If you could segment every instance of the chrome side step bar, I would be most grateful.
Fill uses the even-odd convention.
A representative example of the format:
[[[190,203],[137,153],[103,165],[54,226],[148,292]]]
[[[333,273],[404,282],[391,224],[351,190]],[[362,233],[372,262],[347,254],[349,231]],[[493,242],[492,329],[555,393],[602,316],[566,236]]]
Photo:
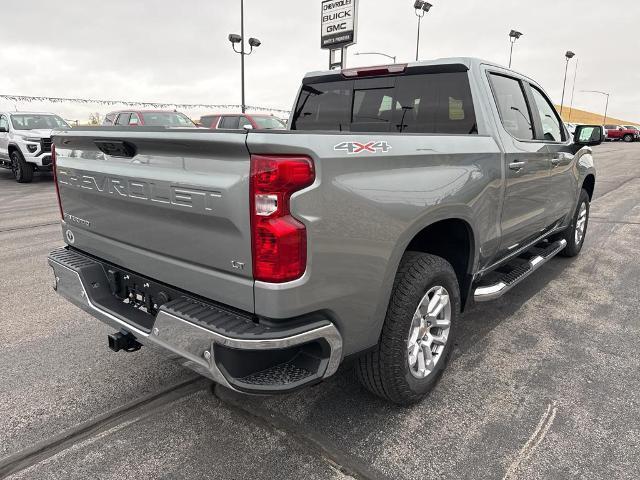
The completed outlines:
[[[530,260],[512,271],[504,275],[500,281],[494,284],[477,287],[474,292],[474,300],[477,302],[487,302],[499,298],[509,291],[565,248],[567,244],[566,240],[562,239],[547,246],[544,251],[530,259]]]

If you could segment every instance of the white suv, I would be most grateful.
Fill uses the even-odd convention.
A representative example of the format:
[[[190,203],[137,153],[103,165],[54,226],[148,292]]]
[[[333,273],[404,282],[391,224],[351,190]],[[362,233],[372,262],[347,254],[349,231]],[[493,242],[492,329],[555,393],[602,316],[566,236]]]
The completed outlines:
[[[10,168],[16,180],[21,183],[27,183],[32,181],[34,171],[50,171],[52,167],[51,162],[51,133],[54,128],[71,128],[61,117],[51,113],[17,112],[0,112],[0,167]]]

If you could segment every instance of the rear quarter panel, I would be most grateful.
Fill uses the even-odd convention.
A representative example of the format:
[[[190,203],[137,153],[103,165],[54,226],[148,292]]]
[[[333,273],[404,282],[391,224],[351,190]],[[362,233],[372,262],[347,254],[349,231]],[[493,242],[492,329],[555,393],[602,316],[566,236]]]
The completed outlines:
[[[493,137],[479,135],[459,136],[372,134],[344,134],[313,132],[251,132],[246,140],[252,154],[306,154],[313,158],[316,169],[316,180],[313,185],[292,196],[292,214],[305,223],[308,233],[308,268],[300,280],[279,285],[255,282],[255,308],[257,314],[275,318],[284,318],[324,309],[334,320],[343,334],[345,354],[353,353],[376,344],[389,300],[395,274],[404,251],[414,236],[425,227],[439,220],[450,218],[461,218],[471,226],[478,248],[474,263],[483,263],[495,254],[499,241],[499,208],[501,196],[501,153]],[[388,152],[352,154],[336,151],[335,146],[346,141],[360,142],[385,141],[392,147]]]

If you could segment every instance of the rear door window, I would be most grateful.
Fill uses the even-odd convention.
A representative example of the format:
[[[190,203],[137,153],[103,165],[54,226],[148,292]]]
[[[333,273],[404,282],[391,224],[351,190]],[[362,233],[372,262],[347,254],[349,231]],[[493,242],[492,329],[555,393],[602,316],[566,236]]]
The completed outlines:
[[[353,81],[338,81],[332,82],[303,85],[294,113],[292,124],[292,130],[318,130],[341,131],[350,131],[352,104]]]
[[[253,127],[253,126],[250,120],[247,118],[243,116],[242,115],[239,119],[239,128],[243,128],[246,126],[248,126]]]
[[[220,117],[214,116],[203,116],[205,117],[201,117],[200,122],[201,125],[207,128],[216,128],[218,119]]]
[[[108,114],[105,118],[103,122],[103,125],[109,126],[114,125],[114,121],[116,116],[115,114]]]
[[[313,84],[304,86],[298,99],[292,122],[292,129],[303,130],[335,130],[339,131],[471,134],[477,133],[475,114],[467,72],[450,72],[397,76]]]
[[[219,126],[219,128],[224,129],[238,129],[239,127],[239,123],[240,117],[238,116],[223,116]]]
[[[120,113],[118,116],[116,123],[118,125],[123,125],[121,126],[129,125],[129,121],[131,116],[131,113]]]
[[[534,134],[532,117],[527,104],[522,84],[517,79],[497,74],[490,73],[491,82],[502,123],[506,130],[514,137],[521,140],[530,140],[534,139]]]

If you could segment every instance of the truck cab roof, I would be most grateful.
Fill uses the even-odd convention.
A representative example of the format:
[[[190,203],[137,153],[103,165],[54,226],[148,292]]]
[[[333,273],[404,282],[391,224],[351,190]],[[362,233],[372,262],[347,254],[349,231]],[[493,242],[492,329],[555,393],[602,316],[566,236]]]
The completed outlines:
[[[491,67],[500,69],[528,80],[533,83],[538,83],[529,77],[517,71],[495,62],[475,57],[448,57],[416,62],[400,63],[395,65],[405,65],[407,69],[414,69],[422,67],[435,67],[450,66],[454,69],[457,65],[458,68],[462,67],[466,70],[474,70],[478,68],[482,65],[486,65]],[[342,71],[336,70],[314,71],[305,75],[304,79],[310,79],[318,77],[325,77],[328,75],[334,75],[346,71],[370,68],[366,66],[361,67],[347,68]],[[382,66],[392,66],[390,65],[379,65]]]

